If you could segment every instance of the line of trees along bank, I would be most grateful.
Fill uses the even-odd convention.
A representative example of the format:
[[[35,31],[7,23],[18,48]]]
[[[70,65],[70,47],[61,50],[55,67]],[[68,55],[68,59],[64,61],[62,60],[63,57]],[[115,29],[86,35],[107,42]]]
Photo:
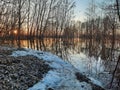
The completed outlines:
[[[54,32],[54,35],[58,36],[58,31],[60,36],[65,28],[70,26],[74,11],[75,3],[73,0],[0,0],[0,31],[2,35],[2,36],[6,37],[10,35],[13,37],[13,34],[17,34],[17,40],[19,41],[21,37],[20,37],[22,32],[24,32],[27,34],[28,38],[32,38],[32,36],[39,37],[37,38],[42,38],[46,32]],[[17,33],[14,33],[14,30],[17,30]]]
[[[35,36],[39,37],[48,36],[44,34],[51,34],[51,33],[55,36],[61,36],[63,33],[64,31],[64,34],[71,32],[71,33],[80,31],[84,25],[82,24],[83,26],[79,25],[79,28],[76,28],[75,25],[77,23],[73,22],[72,21],[72,20],[74,16],[74,12],[75,2],[72,0],[0,0],[0,23],[0,31],[3,32],[4,32],[4,36],[11,35],[14,33],[14,30],[18,30],[18,38],[23,31],[31,38],[31,36]],[[103,29],[102,28],[104,23],[106,24],[107,22],[106,20],[110,20],[109,22],[109,26],[112,22],[111,23],[111,15],[109,18],[110,13],[115,11],[113,7],[111,7],[115,5],[108,5],[103,3],[99,9],[97,7],[94,1],[95,0],[92,0],[89,7],[86,12],[87,22],[85,23],[86,25],[86,34],[96,34],[97,37],[98,32]],[[102,16],[101,15],[99,12],[98,14],[99,10],[101,8],[101,13],[106,15]],[[109,15],[106,14],[108,14],[109,11]],[[97,10],[98,12],[96,12]],[[118,4],[119,6],[119,3]],[[68,29],[70,30],[67,30]]]
[[[25,38],[30,39],[35,37],[39,38],[48,37],[54,37],[52,38],[60,37],[65,38],[84,37],[90,40],[86,42],[92,47],[93,39],[100,40],[98,39],[103,39],[103,44],[106,37],[106,40],[112,38],[113,40],[113,45],[117,35],[116,36],[116,31],[118,28],[117,17],[116,15],[118,14],[119,17],[119,13],[116,13],[117,11],[119,12],[119,1],[118,3],[112,0],[110,0],[111,3],[106,2],[106,1],[100,5],[96,5],[96,1],[92,0],[91,1],[88,8],[86,12],[86,18],[87,16],[86,22],[83,23],[79,22],[77,23],[73,21],[72,20],[74,16],[74,12],[75,2],[72,0],[0,0],[0,36],[4,39],[6,39],[6,37],[10,37],[12,39],[16,38],[18,41],[18,46],[20,42],[20,40]],[[78,26],[75,25],[78,24]],[[14,31],[16,30],[17,32]]]

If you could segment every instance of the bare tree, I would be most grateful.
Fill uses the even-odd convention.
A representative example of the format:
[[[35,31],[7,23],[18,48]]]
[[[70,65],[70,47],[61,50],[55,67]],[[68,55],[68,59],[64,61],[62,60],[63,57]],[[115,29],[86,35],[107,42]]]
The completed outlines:
[[[116,0],[116,2],[117,12],[119,20],[120,22],[120,7],[119,9],[120,5],[118,4],[120,4],[119,0]]]

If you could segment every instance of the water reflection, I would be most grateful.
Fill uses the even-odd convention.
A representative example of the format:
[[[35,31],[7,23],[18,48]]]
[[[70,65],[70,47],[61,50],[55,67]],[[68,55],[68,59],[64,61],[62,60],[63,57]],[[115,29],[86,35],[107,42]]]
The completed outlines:
[[[113,51],[111,48],[112,47],[111,40],[103,41],[105,42],[98,40],[92,40],[92,41],[88,39],[72,38],[71,39],[65,38],[45,38],[41,40],[39,39],[23,40],[19,41],[21,42],[21,47],[35,49],[35,50],[39,50],[51,52],[54,54],[55,54],[64,59],[69,59],[69,53],[73,53],[74,55],[74,52],[78,53],[82,52],[90,56],[93,56],[97,58],[100,57],[103,59],[108,59],[112,58],[110,57],[116,50],[118,54],[119,52],[120,54],[120,44],[119,40],[116,40],[115,43]],[[10,44],[14,44],[14,46],[17,46],[17,41],[16,40],[12,41],[4,41],[7,42]]]

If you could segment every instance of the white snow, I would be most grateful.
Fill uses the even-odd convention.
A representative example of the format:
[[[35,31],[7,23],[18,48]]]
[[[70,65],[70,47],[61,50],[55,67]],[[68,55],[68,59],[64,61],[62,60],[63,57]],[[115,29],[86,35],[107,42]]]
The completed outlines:
[[[77,55],[71,56],[74,60],[70,62],[73,64],[72,66],[71,64],[69,63],[64,61],[55,55],[52,54],[47,52],[37,51],[29,49],[24,50],[26,51],[14,51],[12,55],[13,56],[17,57],[18,56],[34,55],[35,56],[46,61],[53,69],[48,72],[41,81],[40,81],[32,87],[31,87],[27,90],[47,90],[47,88],[54,88],[54,90],[92,90],[91,85],[85,82],[80,82],[76,79],[75,72],[80,72],[76,69],[77,68],[82,72],[87,72],[87,67],[86,67],[88,63],[85,63],[88,61],[85,61],[87,57],[83,54],[79,55],[81,56]],[[92,78],[90,78],[93,83],[98,83],[96,84],[101,85],[101,83],[96,80]],[[73,65],[75,65],[76,68],[72,67],[74,66]]]
[[[104,85],[100,84],[102,83],[92,77],[89,77],[90,80],[97,85],[102,87]]]

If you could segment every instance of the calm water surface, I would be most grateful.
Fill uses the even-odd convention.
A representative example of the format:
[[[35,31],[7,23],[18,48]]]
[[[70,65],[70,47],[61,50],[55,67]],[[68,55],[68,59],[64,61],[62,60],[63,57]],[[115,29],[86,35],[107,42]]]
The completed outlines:
[[[29,48],[37,50],[45,51],[50,52],[57,55],[58,56],[64,59],[68,59],[69,53],[78,53],[82,52],[88,55],[91,54],[89,55],[97,57],[101,56],[102,53],[107,55],[108,53],[109,55],[112,45],[111,43],[113,42],[110,40],[108,40],[103,43],[101,42],[103,41],[98,41],[92,40],[92,45],[89,40],[76,38],[74,39],[63,39],[59,38],[61,39],[50,38],[46,38],[42,40],[35,39],[33,40],[21,40],[21,47],[25,48]],[[120,51],[120,44],[119,40],[117,40],[115,41],[114,50],[112,50],[112,52],[116,51],[119,55]],[[17,46],[17,43],[14,39],[14,41],[4,41],[12,45]],[[104,52],[100,53],[102,50],[102,48],[105,49]],[[104,44],[104,48],[102,47]],[[91,48],[90,46],[91,44]]]

